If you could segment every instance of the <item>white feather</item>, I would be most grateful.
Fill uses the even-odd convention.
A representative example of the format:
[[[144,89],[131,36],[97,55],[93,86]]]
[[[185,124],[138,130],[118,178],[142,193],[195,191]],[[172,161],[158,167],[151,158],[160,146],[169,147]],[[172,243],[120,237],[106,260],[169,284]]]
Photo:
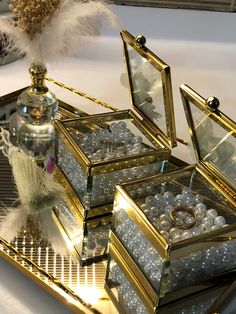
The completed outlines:
[[[21,228],[25,225],[29,212],[27,209],[22,206],[18,206],[20,207],[6,209],[5,214],[5,215],[0,217],[0,222],[1,220],[0,227],[0,233],[1,237],[5,239],[6,241],[11,242],[13,241],[19,232]]]
[[[14,50],[14,53],[18,52],[19,55],[24,54],[28,51],[30,50],[31,43],[29,38],[27,34],[22,30],[13,26],[12,22],[12,18],[7,18],[3,16],[3,17],[0,18],[0,30],[1,32],[6,34],[8,38],[8,45],[6,48],[10,53]]]
[[[111,12],[105,4],[96,1],[80,2],[73,0],[64,0],[59,8],[43,28],[42,33],[36,34],[32,41],[30,40],[27,34],[18,28],[13,26],[9,21],[4,20],[0,20],[0,29],[10,35],[15,43],[14,48],[17,48],[21,53],[25,53],[31,60],[46,61],[57,58],[68,53],[76,51],[81,44],[100,35],[103,24],[108,24],[117,30],[119,27],[119,23],[115,14]]]

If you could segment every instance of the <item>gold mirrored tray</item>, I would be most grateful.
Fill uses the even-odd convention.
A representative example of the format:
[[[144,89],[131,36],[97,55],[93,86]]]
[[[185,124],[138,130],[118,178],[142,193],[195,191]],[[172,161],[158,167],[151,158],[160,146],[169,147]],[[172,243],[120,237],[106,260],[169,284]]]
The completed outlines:
[[[73,311],[77,313],[97,313],[112,314],[118,313],[112,302],[104,289],[104,282],[106,271],[106,262],[95,263],[89,266],[81,267],[79,262],[68,247],[55,223],[53,219],[53,208],[38,215],[28,217],[26,225],[22,227],[20,232],[10,244],[0,235],[0,256],[5,259],[14,266],[36,282],[48,292],[59,299]],[[11,168],[7,158],[0,152],[0,217],[4,216],[7,207],[18,207],[16,188],[12,178]],[[18,96],[23,90],[19,91],[0,97],[0,125],[7,126],[9,117],[16,109],[16,101]],[[60,112],[62,116],[86,115],[84,113],[60,101]],[[172,160],[173,167],[182,166],[181,162],[174,158]],[[186,307],[186,299],[184,305]]]

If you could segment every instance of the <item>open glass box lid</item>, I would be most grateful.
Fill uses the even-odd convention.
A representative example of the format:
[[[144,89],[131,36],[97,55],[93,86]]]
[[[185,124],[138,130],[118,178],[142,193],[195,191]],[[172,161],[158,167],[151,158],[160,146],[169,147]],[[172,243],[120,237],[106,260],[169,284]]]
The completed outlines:
[[[192,140],[195,153],[198,163],[198,168],[202,174],[208,177],[213,185],[219,187],[227,198],[230,198],[234,205],[236,205],[236,123],[218,110],[219,102],[215,97],[210,97],[206,100],[199,95],[189,87],[183,84],[180,88],[181,93]]]
[[[85,118],[69,119],[62,121],[57,121],[57,127],[62,139],[69,144],[71,153],[76,157],[87,174],[93,175],[153,162],[157,162],[168,159],[171,153],[170,148],[176,146],[176,137],[173,108],[173,101],[171,85],[170,67],[152,53],[149,49],[144,46],[145,38],[139,35],[136,39],[126,31],[122,31],[121,36],[122,36],[130,86],[132,103],[132,109],[119,111],[112,113],[96,114]],[[107,166],[108,162],[112,167]],[[137,159],[134,160],[134,155]],[[135,136],[137,137],[132,141]]]
[[[144,122],[148,124],[153,130],[155,136],[159,138],[170,147],[176,146],[176,134],[174,116],[173,101],[171,81],[170,67],[163,61],[149,50],[145,45],[146,41],[144,37],[140,35],[135,38],[127,31],[122,31],[121,35],[124,47],[124,54],[126,63],[133,110],[142,116]]]

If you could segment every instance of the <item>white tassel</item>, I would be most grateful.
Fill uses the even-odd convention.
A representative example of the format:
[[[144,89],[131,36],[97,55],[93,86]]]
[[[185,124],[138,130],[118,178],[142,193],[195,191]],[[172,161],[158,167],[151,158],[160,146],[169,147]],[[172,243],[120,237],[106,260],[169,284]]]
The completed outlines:
[[[10,142],[10,135],[8,131],[0,127],[0,148],[4,155],[8,157],[10,162],[21,205],[15,208],[5,208],[5,212],[4,215],[0,217],[0,235],[9,242],[13,241],[27,221],[27,217],[38,213],[41,211],[45,212],[51,208],[62,195],[64,191],[60,184],[54,181],[52,176],[48,174],[41,168],[40,168],[32,158],[26,155]]]
[[[12,167],[12,170],[15,182],[18,192],[21,203],[25,208],[30,207],[30,211],[36,211],[53,204],[61,195],[64,191],[61,185],[53,180],[53,177],[37,165],[35,161],[30,157],[21,152],[18,147],[14,146],[10,141],[10,135],[8,131],[0,127],[0,144],[3,143],[2,148],[3,154],[9,158],[9,161]]]

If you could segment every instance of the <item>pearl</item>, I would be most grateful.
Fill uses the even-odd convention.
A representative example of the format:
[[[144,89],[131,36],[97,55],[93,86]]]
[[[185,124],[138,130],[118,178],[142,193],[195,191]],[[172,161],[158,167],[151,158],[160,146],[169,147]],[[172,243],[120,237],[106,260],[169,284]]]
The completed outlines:
[[[166,191],[163,195],[163,201],[165,202],[172,203],[174,200],[174,194],[170,191]]]
[[[202,221],[201,225],[208,228],[209,227],[211,227],[213,225],[214,221],[211,217],[204,217],[202,220]]]
[[[192,194],[192,190],[189,188],[184,188],[183,187],[182,194],[184,197],[189,196],[193,195]]]
[[[167,214],[161,214],[159,217],[160,222],[162,220],[168,220],[169,222],[169,215]]]
[[[154,196],[150,195],[151,196],[147,196],[145,199],[145,202],[147,206],[151,206],[155,204],[155,201]]]
[[[205,211],[200,207],[196,209],[195,210],[196,216],[198,221],[200,221],[204,218],[205,214]]]
[[[160,230],[167,231],[170,229],[171,225],[172,224],[168,221],[170,220],[161,220],[159,224],[159,226]]]
[[[171,238],[173,242],[178,242],[182,240],[182,238],[181,234],[174,234],[172,238]]]
[[[182,237],[183,241],[185,239],[187,239],[193,236],[191,232],[192,231],[187,230],[182,233]]]
[[[168,232],[164,230],[160,230],[160,234],[167,240],[169,239],[169,233]]]
[[[193,199],[196,204],[198,203],[202,203],[203,201],[203,197],[201,195],[197,194],[193,196]]]
[[[169,205],[165,207],[164,206],[163,213],[169,215],[170,212],[173,207]]]
[[[206,209],[206,205],[203,203],[197,203],[195,207],[195,210],[200,210],[204,212],[205,215]]]
[[[218,226],[221,227],[225,225],[225,218],[222,216],[218,216],[214,219],[214,223],[218,228]]]
[[[172,239],[176,234],[180,234],[180,230],[176,228],[171,228],[169,231],[169,235]]]
[[[210,209],[206,211],[206,216],[210,218],[215,219],[216,218],[218,214],[216,210],[214,209]]]

